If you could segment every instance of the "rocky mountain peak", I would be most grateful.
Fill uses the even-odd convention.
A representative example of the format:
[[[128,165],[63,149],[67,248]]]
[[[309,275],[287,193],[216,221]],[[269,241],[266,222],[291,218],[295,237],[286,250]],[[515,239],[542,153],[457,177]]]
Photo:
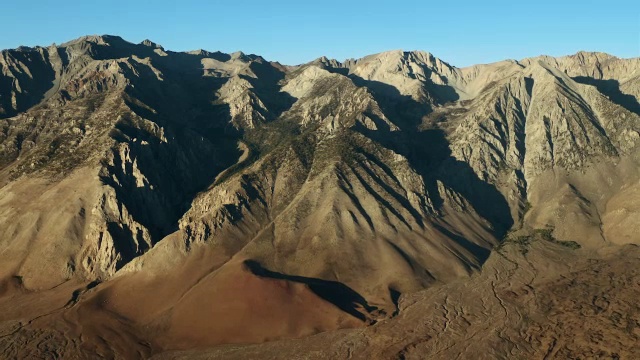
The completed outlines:
[[[156,43],[148,39],[144,39],[140,44],[146,46],[156,49],[164,50],[164,48]]]
[[[98,45],[112,46],[116,46],[126,44],[131,44],[122,38],[118,36],[112,35],[86,35],[78,38],[61,44],[61,47],[71,46],[75,44],[84,43],[90,43]]]

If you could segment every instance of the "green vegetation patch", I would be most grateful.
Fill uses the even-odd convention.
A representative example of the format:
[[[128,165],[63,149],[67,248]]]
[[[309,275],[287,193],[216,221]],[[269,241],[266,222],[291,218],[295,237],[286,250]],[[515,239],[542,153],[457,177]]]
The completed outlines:
[[[497,251],[501,251],[505,246],[510,245],[518,246],[521,253],[524,255],[528,254],[529,247],[534,241],[539,240],[545,241],[559,245],[573,250],[580,249],[581,245],[574,241],[564,241],[556,239],[553,235],[554,227],[549,227],[544,229],[536,229],[527,235],[521,235],[515,236],[511,234],[507,234],[503,241],[496,249]]]
[[[548,228],[544,229],[537,229],[532,232],[543,240],[556,244],[572,249],[577,249],[581,248],[581,245],[574,241],[567,241],[557,240],[553,235],[553,228]]]

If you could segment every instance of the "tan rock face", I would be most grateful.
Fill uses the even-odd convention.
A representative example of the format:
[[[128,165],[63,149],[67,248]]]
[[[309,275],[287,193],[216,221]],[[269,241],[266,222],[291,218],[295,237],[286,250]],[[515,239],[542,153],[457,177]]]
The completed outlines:
[[[0,300],[8,302],[37,292],[58,300],[46,305],[33,301],[24,310],[1,313],[2,331],[49,312],[42,322],[18,328],[27,344],[50,339],[75,339],[79,326],[86,330],[83,350],[69,345],[70,354],[147,355],[161,350],[298,337],[341,328],[362,327],[397,314],[398,296],[455,282],[478,273],[494,248],[504,241],[528,245],[532,236],[558,246],[581,246],[591,252],[617,244],[640,244],[636,229],[640,132],[638,59],[619,59],[605,54],[583,53],[561,58],[541,57],[458,69],[424,52],[392,51],[342,63],[324,58],[298,67],[286,67],[253,55],[196,52],[174,53],[148,41],[135,45],[113,36],[88,36],[54,47],[2,51],[0,67]],[[127,331],[130,340],[119,346],[120,337],[104,336],[108,332]],[[64,315],[73,328],[53,324]]]

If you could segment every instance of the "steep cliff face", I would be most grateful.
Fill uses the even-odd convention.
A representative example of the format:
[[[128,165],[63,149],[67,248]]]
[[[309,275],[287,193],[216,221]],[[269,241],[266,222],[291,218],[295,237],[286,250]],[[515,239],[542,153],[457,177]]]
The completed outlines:
[[[640,242],[635,235],[640,129],[638,59],[619,59],[605,54],[583,53],[561,58],[543,57],[457,69],[425,52],[392,51],[342,63],[325,58],[297,67],[286,67],[254,55],[205,52],[174,53],[148,41],[135,45],[113,36],[89,36],[55,47],[3,51],[0,64],[0,276],[7,298],[19,293],[67,288],[63,284],[90,283],[94,285],[73,294],[68,311],[74,314],[120,314],[141,338],[153,339],[151,349],[180,348],[228,342],[254,342],[346,327],[358,327],[393,315],[399,296],[476,273],[498,243],[541,231],[559,241],[573,241],[586,248]],[[292,317],[272,335],[267,331],[292,303],[304,320]],[[257,306],[250,293],[277,299]],[[211,336],[191,336],[188,323]],[[227,322],[208,321],[194,307]],[[98,344],[101,330],[86,342]]]

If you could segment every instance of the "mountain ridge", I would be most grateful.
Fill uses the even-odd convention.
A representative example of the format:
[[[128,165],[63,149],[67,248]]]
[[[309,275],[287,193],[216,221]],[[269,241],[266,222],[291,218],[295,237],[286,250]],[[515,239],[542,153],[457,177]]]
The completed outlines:
[[[60,47],[64,47],[82,41],[107,44],[109,39],[134,45],[143,45],[154,48],[158,48],[164,51],[164,47],[149,39],[145,39],[138,43],[130,42],[117,35],[104,34],[102,35],[95,34],[82,36],[59,44],[53,43],[48,46],[37,45],[33,46],[21,46],[14,48],[0,49],[0,52],[11,51],[13,50],[24,51],[50,48],[51,46]],[[492,62],[475,64],[461,67],[453,65],[449,65],[459,69],[469,68],[478,66],[491,65],[503,62],[521,62],[532,59],[541,58],[564,58],[584,56],[592,57],[597,56],[608,58],[613,58],[621,60],[631,60],[638,57],[620,58],[615,55],[600,51],[579,50],[576,53],[557,56],[543,54],[519,59],[511,58]],[[324,59],[325,61],[334,62],[341,64],[349,64],[355,61],[370,57],[387,53],[424,53],[436,57],[427,50],[416,50],[393,49],[371,54],[358,58],[349,58],[342,60],[330,58],[324,55],[301,64],[283,64],[278,60],[269,61],[275,63],[279,63],[285,66],[293,67],[308,64],[318,60]],[[195,52],[212,53],[221,53],[218,51],[210,51],[203,49],[176,51],[169,50],[170,52],[179,53],[191,53]],[[235,51],[238,53],[245,53],[242,51]]]

